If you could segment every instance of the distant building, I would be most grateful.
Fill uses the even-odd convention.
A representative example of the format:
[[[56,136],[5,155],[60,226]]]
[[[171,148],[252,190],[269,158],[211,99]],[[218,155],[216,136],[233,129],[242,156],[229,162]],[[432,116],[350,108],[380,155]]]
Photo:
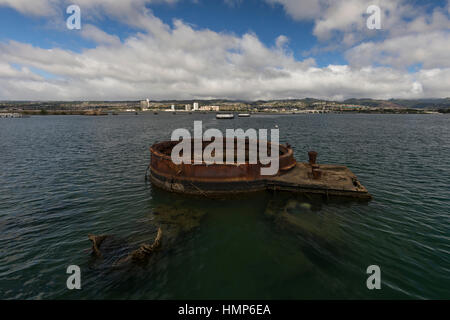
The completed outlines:
[[[140,102],[141,108],[144,111],[148,110],[150,107],[150,101],[147,97],[147,99]]]
[[[199,110],[199,104],[196,102],[194,102],[193,105],[193,110],[195,111]]]
[[[216,111],[216,112],[220,111],[220,107],[218,106],[203,106],[198,109],[200,111]]]
[[[175,105],[171,105],[171,111],[175,111]]]
[[[190,104],[186,104],[185,107],[185,111],[191,111],[191,105]]]

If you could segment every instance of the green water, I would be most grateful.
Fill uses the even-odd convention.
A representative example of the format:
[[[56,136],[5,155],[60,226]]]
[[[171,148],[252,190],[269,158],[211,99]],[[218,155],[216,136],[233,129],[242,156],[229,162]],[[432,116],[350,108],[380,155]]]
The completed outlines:
[[[450,298],[450,117],[441,115],[258,115],[226,121],[216,120],[214,114],[123,115],[116,117],[55,116],[0,120],[0,272],[0,298],[7,299],[290,299],[405,299]],[[193,120],[202,120],[205,128],[280,128],[280,143],[288,142],[293,146],[297,160],[306,162],[307,150],[319,151],[319,162],[343,164],[350,168],[375,198],[369,203],[331,202],[283,194],[261,194],[225,200],[201,199],[175,195],[153,189],[143,178],[149,159],[149,146],[155,142],[170,139],[171,130],[182,127],[193,130]],[[113,266],[114,262],[142,244],[153,242],[158,225],[163,227],[163,247],[144,265],[129,265],[119,268]],[[89,233],[114,235],[120,245],[99,260],[90,255]],[[66,267],[73,264],[81,266],[82,290],[69,291],[66,287]],[[374,264],[381,267],[382,289],[371,291],[366,288],[366,267]]]

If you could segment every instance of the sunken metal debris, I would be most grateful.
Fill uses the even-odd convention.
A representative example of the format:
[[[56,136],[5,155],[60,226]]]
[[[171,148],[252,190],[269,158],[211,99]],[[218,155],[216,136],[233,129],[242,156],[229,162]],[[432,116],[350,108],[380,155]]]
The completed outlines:
[[[89,234],[88,237],[92,244],[92,252],[93,262],[100,263],[106,266],[120,267],[129,264],[144,264],[156,253],[160,251],[169,250],[175,246],[178,240],[200,226],[201,219],[206,215],[206,211],[192,208],[186,205],[181,201],[176,201],[171,204],[160,204],[153,210],[149,214],[148,220],[150,228],[155,228],[151,226],[159,226],[155,237],[152,243],[144,243],[137,248],[125,239],[117,237],[114,235],[97,235]]]
[[[143,244],[137,249],[131,252],[130,254],[114,263],[114,265],[121,265],[125,263],[130,261],[135,262],[144,262],[149,257],[161,246],[162,234],[162,229],[158,228],[157,234],[155,239],[152,244]],[[101,249],[101,247],[104,241],[109,238],[114,237],[109,235],[104,235],[98,236],[90,234],[88,237],[92,244],[92,254],[97,257],[102,259],[103,255]]]

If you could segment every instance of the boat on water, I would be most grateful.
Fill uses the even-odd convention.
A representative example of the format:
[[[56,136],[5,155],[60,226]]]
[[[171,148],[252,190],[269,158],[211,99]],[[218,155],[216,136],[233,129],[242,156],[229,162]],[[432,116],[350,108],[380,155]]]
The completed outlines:
[[[317,152],[312,151],[308,153],[309,163],[298,163],[294,157],[292,148],[288,145],[278,145],[278,170],[272,175],[262,175],[262,168],[266,168],[268,164],[262,164],[259,160],[255,162],[250,162],[250,150],[254,150],[255,144],[251,143],[248,138],[239,145],[245,148],[245,162],[238,164],[234,163],[227,163],[224,158],[223,163],[208,163],[204,161],[196,164],[192,155],[190,161],[176,164],[171,159],[172,149],[180,142],[176,141],[166,141],[152,145],[150,149],[151,158],[146,177],[158,188],[171,192],[203,196],[221,196],[252,192],[271,191],[284,191],[298,193],[318,195],[327,199],[335,197],[365,200],[370,200],[372,197],[366,188],[362,185],[354,174],[346,166],[338,165],[316,164]],[[233,141],[235,160],[238,154],[238,146],[237,139]],[[202,152],[212,142],[206,141],[201,141]],[[195,150],[197,140],[190,140],[191,150]],[[272,150],[271,143],[267,141],[267,150]],[[229,141],[225,138],[223,142],[224,149]],[[256,149],[260,148],[260,142],[256,141]]]
[[[250,117],[250,114],[248,113],[240,113],[239,112],[238,117]]]
[[[219,119],[234,119],[234,114],[230,113],[231,114],[224,114],[226,113],[220,114],[221,113],[217,114],[216,113],[216,118]]]

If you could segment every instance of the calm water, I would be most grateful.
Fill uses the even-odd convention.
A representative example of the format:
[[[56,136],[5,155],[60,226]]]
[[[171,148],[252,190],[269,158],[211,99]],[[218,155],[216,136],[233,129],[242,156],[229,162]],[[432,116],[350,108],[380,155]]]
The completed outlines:
[[[364,298],[393,298],[397,299],[450,298],[450,117],[441,115],[326,115],[256,116],[225,121],[217,121],[213,114],[177,115],[135,115],[95,117],[75,116],[55,116],[0,120],[0,298],[7,299],[121,299],[250,298],[259,299]],[[278,124],[282,143],[288,142],[294,147],[297,160],[306,161],[306,151],[313,149],[319,152],[319,162],[346,164],[375,197],[370,203],[329,203],[281,194],[262,194],[231,200],[204,200],[172,195],[154,189],[143,180],[149,157],[149,147],[153,142],[170,139],[171,131],[182,126],[192,130],[194,120],[203,120],[204,128],[270,128]],[[110,263],[145,242],[152,242],[158,225],[163,225],[163,248],[146,265],[117,268]],[[114,235],[124,245],[99,261],[90,256],[89,233]],[[66,290],[66,267],[73,264],[80,265],[82,272],[82,291]],[[366,268],[373,264],[380,265],[382,274],[382,290],[370,292],[366,287]],[[277,218],[284,215],[293,219],[294,224],[287,224]]]

